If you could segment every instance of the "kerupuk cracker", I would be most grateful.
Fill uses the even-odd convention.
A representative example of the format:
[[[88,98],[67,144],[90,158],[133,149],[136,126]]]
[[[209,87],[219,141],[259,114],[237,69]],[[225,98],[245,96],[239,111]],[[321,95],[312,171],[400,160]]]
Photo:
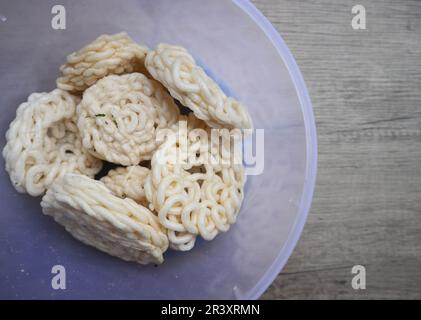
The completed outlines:
[[[147,201],[144,189],[144,184],[146,179],[149,174],[150,170],[145,167],[137,165],[138,166],[120,167],[111,170],[100,180],[117,196],[121,198],[129,198],[134,200],[138,203],[144,206],[148,207],[148,201]]]
[[[237,153],[235,143],[236,139],[229,135],[222,139],[213,139],[210,129],[197,129],[183,117],[180,122],[172,127],[173,134],[169,133],[164,143],[158,148],[151,161],[151,171],[146,180],[144,187],[147,199],[150,203],[150,209],[156,211],[160,222],[166,228],[171,248],[183,251],[190,250],[194,245],[196,237],[200,235],[207,240],[211,240],[220,232],[225,232],[236,220],[243,198],[245,179],[243,167]]]
[[[67,56],[67,62],[60,67],[61,76],[56,80],[58,88],[72,92],[81,93],[100,79],[108,75],[115,74],[122,74],[136,72],[146,72],[144,65],[144,60],[147,53],[148,49],[135,43],[125,32],[112,35],[101,35],[96,40],[77,51]]]
[[[67,174],[52,184],[43,198],[41,204],[44,214],[51,216],[77,239],[104,252],[127,261],[134,261],[141,264],[147,264],[152,263],[159,264],[163,262],[163,253],[168,249],[168,240],[161,227],[156,216],[147,209],[131,199],[122,199],[114,195],[103,183],[81,175]]]
[[[60,67],[61,75],[56,81],[58,88],[48,93],[33,93],[18,108],[6,136],[6,145],[2,151],[7,171],[16,190],[35,196],[44,194],[41,203],[44,214],[51,216],[78,240],[118,258],[143,264],[164,262],[163,253],[169,248],[184,251],[192,249],[198,236],[210,241],[222,232],[226,232],[236,221],[244,196],[245,175],[238,140],[246,129],[252,128],[252,121],[245,107],[232,97],[227,97],[218,84],[209,77],[185,48],[161,43],[154,51],[135,43],[125,32],[112,35],[103,35],[78,51],[69,55],[65,64]],[[119,165],[99,181],[93,179],[102,168],[102,159]],[[180,111],[174,99],[178,101],[182,110],[193,110],[188,116],[180,116]],[[150,169],[140,165],[143,160],[151,160]]]
[[[84,92],[82,100],[77,108],[78,124],[83,140],[83,146],[90,151],[92,155],[110,162],[126,166],[139,164],[142,160],[149,160],[157,147],[156,131],[169,126],[178,121],[179,115],[179,110],[172,98],[159,83],[139,73],[131,73],[124,75],[111,75],[100,80]]]
[[[226,96],[220,87],[205,72],[202,68],[197,65],[194,59],[184,47],[165,44],[161,44],[153,51],[149,51],[146,58],[145,63],[147,69],[151,75],[165,86],[173,97],[192,110],[197,117],[205,121],[210,127],[219,128],[236,128],[247,129],[252,128],[252,121],[245,107],[236,100]]]
[[[12,183],[16,190],[22,193],[26,192],[33,196],[37,196],[43,194],[48,186],[57,178],[69,172],[79,173],[92,177],[102,168],[102,161],[91,156],[82,146],[82,141],[76,123],[75,115],[76,105],[80,99],[62,90],[56,89],[49,93],[34,93],[29,96],[27,102],[22,103],[17,109],[15,118],[12,122],[6,134],[6,145],[3,150],[3,155],[6,165],[6,170],[9,174]]]

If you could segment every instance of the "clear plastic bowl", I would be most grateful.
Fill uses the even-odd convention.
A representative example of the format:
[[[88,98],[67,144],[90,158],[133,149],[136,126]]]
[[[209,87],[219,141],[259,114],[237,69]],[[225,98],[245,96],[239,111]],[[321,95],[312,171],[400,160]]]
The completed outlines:
[[[279,273],[289,257],[301,233],[311,202],[316,172],[316,133],[311,104],[302,76],[289,50],[279,35],[262,14],[248,1],[127,0],[119,3],[113,0],[75,2],[68,0],[59,2],[66,8],[66,30],[52,30],[51,1],[31,2],[24,0],[4,0],[0,9],[0,39],[2,46],[0,53],[0,109],[1,149],[5,143],[4,134],[15,115],[15,109],[32,92],[54,90],[59,65],[63,63],[66,55],[94,39],[100,34],[127,31],[134,40],[152,47],[161,42],[179,44],[186,47],[235,93],[236,97],[248,106],[256,127],[265,129],[265,158],[263,174],[256,176],[250,176],[246,188],[244,203],[237,223],[227,233],[219,235],[213,242],[199,241],[193,250],[187,253],[169,252],[165,254],[165,263],[157,267],[128,263],[102,253],[75,240],[49,217],[41,215],[40,199],[17,193],[12,186],[4,167],[4,160],[0,160],[0,190],[2,194],[2,208],[0,216],[0,298],[71,298],[184,299],[222,299],[227,298],[254,299],[259,297]],[[53,265],[65,266],[67,284],[65,290],[53,290],[51,286]]]

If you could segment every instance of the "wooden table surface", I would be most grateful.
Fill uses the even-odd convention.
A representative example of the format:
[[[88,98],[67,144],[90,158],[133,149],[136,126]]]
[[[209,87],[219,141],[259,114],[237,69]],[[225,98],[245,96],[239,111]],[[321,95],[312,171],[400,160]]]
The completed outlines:
[[[319,157],[317,184],[311,211],[301,238],[286,267],[262,297],[266,299],[364,299],[421,298],[421,0],[379,0],[367,1],[325,0],[304,1],[288,0],[253,0],[254,4],[265,14],[277,29],[291,50],[305,78],[313,104],[318,129]],[[365,5],[367,20],[367,30],[353,30],[351,26],[352,7],[357,4]],[[366,266],[366,290],[354,290],[351,285],[353,265]]]

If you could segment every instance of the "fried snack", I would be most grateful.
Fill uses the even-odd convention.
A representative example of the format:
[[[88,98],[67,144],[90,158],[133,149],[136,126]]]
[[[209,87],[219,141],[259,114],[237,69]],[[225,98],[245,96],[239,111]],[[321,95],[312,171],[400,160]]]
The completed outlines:
[[[197,234],[207,240],[211,240],[220,232],[226,232],[231,224],[235,223],[243,198],[243,191],[245,182],[244,171],[241,163],[235,158],[235,147],[230,138],[226,141],[219,143],[212,139],[210,130],[197,129],[184,118],[177,124],[172,127],[173,135],[167,137],[166,141],[158,148],[151,161],[151,171],[146,180],[144,188],[151,209],[157,212],[160,223],[166,228],[171,248],[177,250],[186,251],[193,248]]]
[[[122,74],[136,72],[140,72],[147,73],[144,64],[144,60],[147,53],[148,49],[135,43],[125,32],[112,35],[102,35],[95,40],[78,51],[71,53],[67,58],[67,62],[60,67],[61,76],[56,80],[58,88],[76,93],[81,93],[100,79],[108,75],[115,74]]]
[[[83,138],[83,146],[98,158],[117,164],[127,166],[139,164],[142,160],[150,160],[158,145],[156,138],[156,130],[168,127],[178,121],[179,115],[179,110],[171,97],[159,83],[139,73],[132,73],[124,75],[113,75],[105,77],[84,92],[83,98],[77,109],[79,129]]]
[[[6,165],[6,170],[9,174],[12,183],[18,192],[24,193],[26,192],[33,196],[38,196],[44,193],[47,187],[57,178],[69,172],[84,174],[92,177],[102,168],[102,162],[89,154],[82,146],[82,141],[76,125],[75,111],[78,98],[58,88],[49,93],[33,93],[28,97],[28,101],[21,104],[16,111],[16,117],[12,122],[6,134],[6,145],[3,150],[3,155]]]
[[[104,183],[108,189],[109,189],[117,196],[121,198],[129,198],[146,207],[148,206],[148,202],[145,195],[144,186],[145,181],[150,171],[148,168],[140,166],[132,166],[128,167],[119,167],[115,169],[110,170],[107,175],[103,177],[100,181]]]
[[[192,55],[183,47],[165,44],[161,44],[153,51],[134,42],[126,32],[110,35],[103,35],[79,50],[68,55],[56,81],[58,88],[48,93],[33,93],[17,108],[16,115],[6,134],[6,144],[2,152],[10,179],[17,191],[35,196],[43,195],[41,205],[43,213],[52,217],[75,238],[112,256],[142,264],[161,264],[164,260],[163,254],[169,248],[181,251],[192,250],[199,235],[206,240],[213,240],[219,233],[228,231],[236,221],[242,204],[246,179],[242,161],[241,138],[254,126],[246,108],[234,98],[227,96],[219,86],[196,62]],[[102,169],[102,159],[118,165],[98,181],[93,178]],[[150,160],[148,168],[141,166]]]
[[[161,228],[156,217],[146,208],[129,199],[122,199],[115,196],[110,191],[103,183],[81,175],[67,174],[63,178],[55,180],[43,198],[41,204],[44,214],[51,216],[77,239],[104,252],[127,261],[134,261],[140,264],[154,263],[159,264],[163,262],[163,253],[168,249],[168,240]]]
[[[217,84],[208,76],[201,67],[197,66],[194,59],[185,48],[166,44],[161,44],[153,51],[149,51],[145,61],[145,65],[150,74],[167,88],[172,96],[184,105],[192,110],[197,117],[205,121],[210,127],[217,128],[234,128],[247,129],[252,128],[252,121],[246,109],[237,101],[231,97],[227,97]]]

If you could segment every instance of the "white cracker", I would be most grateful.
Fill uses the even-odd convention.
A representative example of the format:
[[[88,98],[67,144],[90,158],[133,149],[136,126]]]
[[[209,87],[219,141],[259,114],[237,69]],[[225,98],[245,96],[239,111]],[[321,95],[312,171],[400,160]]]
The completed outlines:
[[[233,161],[230,149],[226,155],[221,149],[211,146],[209,139],[204,143],[198,143],[192,134],[194,127],[191,123],[183,125],[188,134],[188,140],[181,139],[183,126],[173,125],[174,139],[167,139],[158,149],[151,161],[151,171],[146,180],[144,188],[151,209],[157,212],[160,223],[166,228],[171,248],[184,251],[189,250],[193,247],[197,235],[201,235],[205,240],[212,240],[218,233],[227,231],[231,224],[235,223],[243,198],[243,191],[245,179],[242,165]],[[217,161],[216,157],[225,158],[226,162]],[[208,127],[208,139],[210,135]],[[186,163],[180,163],[184,159]],[[187,119],[183,118],[182,122]]]
[[[75,109],[79,99],[63,90],[57,89],[49,93],[33,93],[28,97],[28,101],[21,104],[16,111],[16,117],[12,122],[6,134],[6,145],[3,150],[3,155],[6,165],[6,169],[16,190],[22,193],[26,192],[33,196],[37,196],[43,194],[48,186],[57,178],[68,172],[81,173],[92,177],[102,168],[102,162],[92,156],[82,148],[82,142],[75,122]]]
[[[234,128],[247,129],[252,128],[252,121],[245,107],[231,97],[227,97],[215,82],[211,78],[207,76],[203,69],[197,65],[194,59],[185,48],[178,46],[163,44],[159,44],[156,50],[148,52],[145,62],[145,65],[150,74],[167,88],[172,96],[193,111],[197,117],[205,121],[210,127],[219,128]]]
[[[150,160],[158,145],[156,138],[156,131],[169,126],[178,121],[179,110],[171,97],[159,83],[139,73],[133,73],[124,75],[111,75],[100,80],[84,92],[83,99],[77,108],[78,124],[83,140],[83,146],[95,156],[108,161],[125,166],[136,165],[143,160]]]
[[[148,207],[148,202],[145,195],[144,186],[145,181],[150,171],[148,168],[140,166],[131,166],[127,167],[119,167],[115,169],[109,171],[107,175],[100,179],[117,197],[123,198],[129,198],[134,200],[138,203],[144,206]]]
[[[163,254],[168,248],[168,237],[163,233],[156,217],[146,208],[129,199],[122,199],[115,196],[107,189],[103,183],[84,176],[72,174],[67,174],[53,183],[42,200],[41,204],[44,214],[51,216],[77,239],[102,251],[127,261],[134,261],[141,264],[155,263],[163,263]]]
[[[125,32],[112,35],[102,35],[92,42],[79,50],[69,55],[65,64],[60,67],[61,75],[56,81],[58,88],[72,92],[82,92],[100,79],[108,75],[115,74],[122,74],[134,72],[142,72],[147,73],[144,64],[144,60],[147,53],[148,49],[135,43]]]

